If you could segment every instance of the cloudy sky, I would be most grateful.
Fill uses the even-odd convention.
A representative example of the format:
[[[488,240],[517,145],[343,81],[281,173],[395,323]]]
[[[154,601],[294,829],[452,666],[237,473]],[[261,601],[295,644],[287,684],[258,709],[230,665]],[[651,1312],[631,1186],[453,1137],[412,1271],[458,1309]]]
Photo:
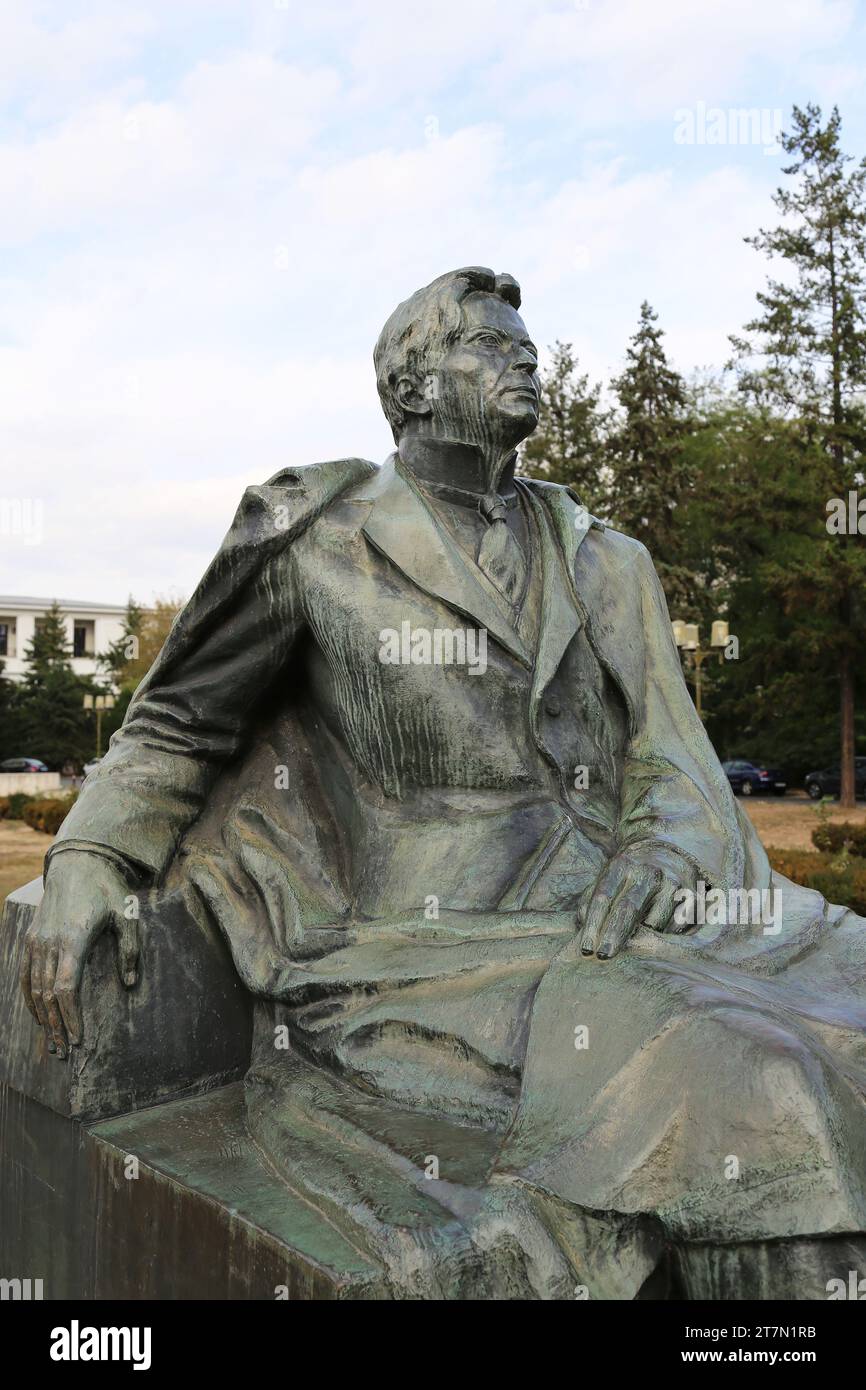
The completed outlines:
[[[840,104],[845,147],[865,153],[864,7],[853,0],[311,0],[0,1],[0,592],[112,601],[190,591],[226,529],[242,489],[282,466],[353,454],[381,460],[391,443],[375,392],[370,350],[394,303],[447,268],[478,263],[514,273],[523,285],[525,318],[536,341],[570,340],[594,377],[617,371],[643,297],[657,307],[674,362],[683,372],[724,362],[728,336],[748,317],[766,265],[741,239],[774,219],[770,199],[783,163],[771,137],[794,103]],[[761,113],[746,133],[732,119],[720,144],[718,114],[743,108]]]

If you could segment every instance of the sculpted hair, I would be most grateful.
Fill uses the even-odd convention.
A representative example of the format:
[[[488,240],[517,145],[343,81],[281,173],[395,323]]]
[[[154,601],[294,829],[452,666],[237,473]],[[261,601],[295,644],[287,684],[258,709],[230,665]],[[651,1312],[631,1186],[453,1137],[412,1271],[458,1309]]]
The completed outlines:
[[[470,293],[481,292],[495,294],[516,309],[520,306],[521,297],[519,283],[509,274],[496,274],[486,267],[466,267],[442,275],[398,305],[383,327],[374,350],[377,386],[383,409],[397,442],[405,426],[406,414],[396,395],[396,385],[406,375],[421,383],[436,368],[450,345],[458,338],[463,322],[461,303]]]

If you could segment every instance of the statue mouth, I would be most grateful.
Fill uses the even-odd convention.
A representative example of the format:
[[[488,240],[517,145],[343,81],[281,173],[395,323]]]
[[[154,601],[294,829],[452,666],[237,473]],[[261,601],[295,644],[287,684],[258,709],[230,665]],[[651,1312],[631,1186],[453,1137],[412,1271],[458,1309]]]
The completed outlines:
[[[503,393],[506,394],[513,394],[530,400],[537,405],[539,400],[538,394],[532,387],[528,386],[515,385],[505,387]]]

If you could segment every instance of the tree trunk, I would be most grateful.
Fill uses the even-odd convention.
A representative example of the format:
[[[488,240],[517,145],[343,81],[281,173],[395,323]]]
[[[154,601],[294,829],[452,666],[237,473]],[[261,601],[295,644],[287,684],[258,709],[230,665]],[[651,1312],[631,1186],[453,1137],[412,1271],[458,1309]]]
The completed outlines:
[[[843,496],[846,479],[844,450],[840,436],[844,416],[842,398],[842,354],[838,328],[839,297],[837,288],[836,257],[832,223],[829,233],[831,324],[832,394],[833,438],[831,448],[834,459],[838,494]],[[852,811],[855,807],[855,784],[854,685],[853,664],[850,649],[843,647],[840,664],[840,786],[839,803],[841,808]],[[850,587],[846,581],[843,588],[839,616],[844,629],[841,641],[846,641],[851,626],[852,598]],[[842,540],[844,564],[847,537]]]
[[[854,726],[855,688],[851,654],[847,650],[842,653],[840,668],[840,720],[841,728],[840,751],[840,790],[839,803],[841,808],[850,810],[855,808],[855,741]]]

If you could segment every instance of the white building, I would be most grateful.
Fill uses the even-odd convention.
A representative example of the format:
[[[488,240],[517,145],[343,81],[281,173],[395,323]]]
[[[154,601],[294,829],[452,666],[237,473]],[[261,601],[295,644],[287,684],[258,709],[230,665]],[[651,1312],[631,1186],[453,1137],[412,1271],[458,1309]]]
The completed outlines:
[[[97,656],[106,653],[111,645],[122,635],[126,606],[57,600],[66,625],[72,667],[76,674],[83,676],[101,675],[106,681],[108,675],[97,666]],[[53,599],[0,595],[0,660],[3,664],[3,675],[13,680],[21,680],[27,671],[25,653],[33,638],[36,626],[52,607]]]

